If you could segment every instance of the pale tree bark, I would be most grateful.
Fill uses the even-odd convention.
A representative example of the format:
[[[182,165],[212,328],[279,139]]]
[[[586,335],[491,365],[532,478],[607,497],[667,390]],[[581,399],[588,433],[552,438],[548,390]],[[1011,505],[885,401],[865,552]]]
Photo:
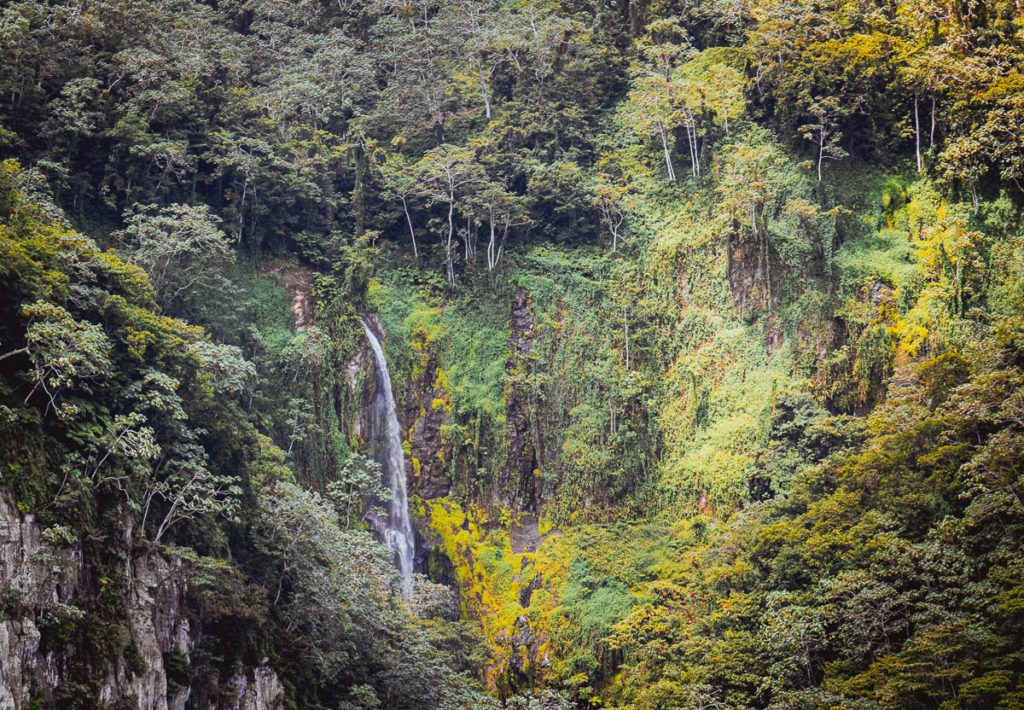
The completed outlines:
[[[414,253],[414,257],[418,259],[418,250],[415,233],[408,206],[406,197],[404,194],[400,196],[411,239],[413,249]]]
[[[448,232],[445,245],[446,267],[448,284],[453,289],[455,285],[453,255],[455,226],[454,225],[454,189],[450,189],[449,194],[448,225]]]
[[[612,251],[616,251],[619,239],[620,230],[625,218],[625,213],[609,200],[600,200],[599,205],[603,220],[608,227],[613,238]]]
[[[923,167],[921,149],[920,122],[919,113],[919,95],[915,91],[914,100],[914,113],[915,135],[915,151],[917,172],[921,174]]]
[[[692,176],[696,178],[700,176],[699,147],[696,116],[689,109],[684,106],[683,109],[689,149],[691,160],[691,170]]]
[[[664,157],[669,178],[671,182],[676,182],[676,176],[671,158],[671,153],[668,144],[666,131],[663,122],[659,120],[658,125],[661,140],[662,144]]]
[[[487,77],[485,75],[481,65],[478,70],[479,72],[479,79],[481,86],[481,91],[485,109],[485,116],[489,121],[492,117],[492,112],[489,94]]]
[[[497,221],[494,216],[493,207],[489,207],[489,228],[490,234],[487,249],[488,271],[493,272],[496,268],[503,252],[503,246],[509,232],[513,224],[522,224],[514,221],[514,217],[511,211],[506,211],[501,225],[500,238],[498,236],[498,230],[496,226]]]

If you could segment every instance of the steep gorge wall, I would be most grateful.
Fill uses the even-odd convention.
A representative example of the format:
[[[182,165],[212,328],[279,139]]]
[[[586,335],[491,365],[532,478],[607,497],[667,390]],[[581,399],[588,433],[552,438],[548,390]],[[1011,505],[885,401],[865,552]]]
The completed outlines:
[[[525,381],[533,345],[534,315],[531,310],[528,295],[525,290],[519,289],[516,293],[511,312],[511,323],[509,341],[510,356],[505,369],[505,403],[506,427],[509,440],[509,456],[499,480],[497,496],[513,509],[536,512],[541,504],[542,488],[538,474],[541,455],[533,435],[529,397]]]
[[[451,467],[452,446],[443,435],[444,428],[451,423],[451,398],[447,388],[447,380],[436,353],[420,350],[418,360],[405,386],[405,402],[401,416],[407,449],[407,470],[410,490],[424,499],[438,498],[448,495],[452,488]]]
[[[0,660],[0,710],[25,710],[42,707],[82,707],[84,689],[76,686],[74,666],[86,663],[93,677],[102,679],[95,688],[97,707],[135,707],[141,710],[184,710],[185,706],[211,710],[278,710],[284,707],[284,687],[274,671],[265,665],[239,668],[225,683],[208,674],[182,678],[180,665],[189,663],[203,641],[204,630],[194,622],[188,608],[189,584],[181,562],[147,550],[124,555],[125,594],[115,601],[121,605],[130,650],[112,659],[87,658],[88,652],[61,635],[89,622],[93,604],[109,583],[84,564],[79,541],[67,540],[67,546],[52,543],[31,514],[20,513],[0,491]],[[121,543],[131,538],[132,522],[125,518]]]

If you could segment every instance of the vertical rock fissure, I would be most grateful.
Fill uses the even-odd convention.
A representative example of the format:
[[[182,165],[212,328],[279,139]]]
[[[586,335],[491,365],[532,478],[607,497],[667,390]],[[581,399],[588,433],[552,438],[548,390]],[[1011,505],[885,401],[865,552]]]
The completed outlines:
[[[360,319],[373,353],[377,388],[372,403],[371,432],[374,454],[381,467],[384,480],[390,489],[391,497],[387,504],[387,516],[374,516],[372,524],[378,534],[389,546],[401,575],[403,596],[408,597],[411,591],[415,544],[408,503],[404,455],[401,433],[388,368],[381,344],[365,320]]]

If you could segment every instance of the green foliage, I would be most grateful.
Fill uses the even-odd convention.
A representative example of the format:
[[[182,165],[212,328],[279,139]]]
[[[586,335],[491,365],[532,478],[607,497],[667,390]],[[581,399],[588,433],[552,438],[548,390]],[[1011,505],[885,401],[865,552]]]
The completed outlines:
[[[454,708],[486,703],[455,659],[440,620],[418,621],[400,605],[389,551],[365,532],[341,528],[335,513],[319,496],[297,486],[282,452],[246,418],[242,406],[259,372],[238,347],[216,342],[201,328],[158,314],[146,276],[48,216],[13,185],[17,166],[4,163],[0,244],[11,286],[0,299],[2,354],[2,449],[14,455],[3,471],[3,484],[18,500],[17,514],[31,511],[46,525],[41,546],[24,561],[25,579],[16,579],[18,594],[4,594],[4,615],[32,618],[40,630],[42,650],[66,658],[57,703],[71,707],[95,707],[107,669],[117,667],[132,678],[148,670],[133,641],[129,608],[137,578],[125,574],[125,560],[160,554],[178,559],[190,582],[188,604],[209,634],[190,662],[178,653],[164,655],[170,684],[184,687],[256,653],[267,653],[285,676],[296,681],[295,702],[310,703],[340,697],[351,684],[368,683],[394,707]],[[363,496],[379,493],[379,469],[352,455],[330,490],[351,526],[363,512]],[[247,342],[292,347],[293,337],[275,339],[272,308]],[[258,277],[252,307],[257,313],[264,295]],[[71,584],[71,575],[84,575],[87,568],[89,583]],[[70,601],[52,594],[55,587],[68,590]],[[225,316],[217,324],[230,334],[231,320]]]
[[[789,494],[754,515],[735,518],[679,573],[692,587],[688,598],[660,597],[619,627],[614,637],[628,649],[622,691],[631,704],[643,707],[650,697],[643,689],[664,678],[687,684],[708,682],[726,704],[766,704],[816,697],[846,706],[872,701],[883,707],[956,705],[965,693],[982,704],[1013,703],[1018,659],[999,650],[1018,643],[1006,617],[993,612],[992,601],[1015,587],[1005,575],[1007,561],[1019,558],[1021,509],[1011,502],[1012,512],[996,502],[1018,476],[993,449],[1015,451],[1021,431],[1003,413],[1019,399],[1020,372],[1002,353],[979,341],[968,361],[948,354],[901,371],[900,385],[891,387],[888,399],[868,418],[866,432],[852,426],[853,447],[843,453],[828,430],[838,424],[840,433],[853,423],[814,424],[826,437],[812,460],[830,454],[819,467],[798,466],[788,486]],[[801,434],[793,433],[794,415],[786,413],[773,428],[775,444],[768,451],[814,441],[805,425]],[[652,665],[654,651],[667,640],[674,660]],[[748,677],[730,658],[756,664]],[[1000,510],[1000,522],[985,512],[993,504]],[[752,679],[760,673],[772,681],[760,685]],[[990,484],[976,484],[981,469]]]
[[[0,163],[0,474],[16,510],[46,526],[52,575],[64,574],[64,551],[77,543],[89,579],[72,605],[6,594],[3,613],[36,617],[46,649],[68,653],[58,704],[95,707],[101,663],[142,671],[127,628],[125,561],[144,553],[174,555],[188,571],[205,641],[194,672],[166,656],[173,681],[183,685],[267,654],[282,672],[294,705],[391,708],[488,706],[466,675],[473,668],[513,707],[633,707],[1013,707],[1021,704],[1021,375],[1024,299],[1019,186],[1024,177],[1021,9],[1001,0],[963,4],[657,0],[629,3],[469,0],[418,6],[385,2],[7,2],[0,12],[0,144],[21,160]],[[467,626],[442,622],[447,593],[424,582],[412,616],[396,597],[387,551],[360,528],[381,493],[378,469],[361,456],[360,404],[366,375],[350,367],[363,339],[359,317],[380,320],[415,477],[424,465],[417,426],[430,418],[432,474],[451,477],[453,500],[422,502],[422,516],[449,560],[463,607],[486,637],[458,643]],[[516,550],[512,540],[537,523],[537,550]],[[532,657],[513,641],[535,634]]]
[[[358,685],[352,702],[368,697],[388,697],[388,707],[429,708],[457,708],[469,702],[486,702],[474,691],[472,682],[445,663],[441,651],[432,644],[437,640],[418,625],[399,598],[400,581],[391,561],[390,551],[366,532],[341,528],[335,512],[316,494],[281,481],[261,491],[254,529],[257,548],[275,561],[275,569],[266,570],[265,582],[277,584],[271,611],[280,624],[282,648],[292,643],[309,649],[305,659],[279,659],[296,678],[306,679],[297,699],[306,703],[319,696],[340,697],[343,689]],[[312,661],[312,667],[303,667],[301,660]]]
[[[391,492],[381,482],[382,478],[380,465],[362,455],[353,453],[338,472],[336,480],[331,481],[327,486],[327,497],[337,510],[339,517],[339,525],[345,529],[350,529],[356,524],[366,522],[370,515],[380,515],[382,508],[388,501]]]
[[[205,206],[194,207],[177,204],[158,209],[153,205],[137,208],[125,218],[125,228],[118,236],[128,255],[129,260],[143,268],[148,275],[158,301],[162,306],[182,311],[182,303],[195,297],[195,292],[221,286],[219,270],[230,254],[230,248],[226,237],[219,227],[220,220]]]

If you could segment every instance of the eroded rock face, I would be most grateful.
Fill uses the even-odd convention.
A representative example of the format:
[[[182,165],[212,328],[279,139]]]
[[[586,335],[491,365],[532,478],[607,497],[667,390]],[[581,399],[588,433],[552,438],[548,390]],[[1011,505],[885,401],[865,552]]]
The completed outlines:
[[[49,558],[43,546],[41,531],[31,515],[23,515],[0,493],[0,613],[0,710],[21,710],[28,707],[33,698],[33,686],[54,689],[60,677],[60,666],[54,653],[39,650],[42,638],[35,610],[43,606],[54,606],[64,603],[74,590],[73,581],[60,568],[57,560]],[[76,562],[76,553],[68,553],[68,561]]]
[[[169,698],[169,686],[164,660],[165,654],[176,653],[188,660],[195,646],[189,622],[183,613],[186,589],[180,561],[172,562],[158,555],[143,554],[128,562],[128,578],[131,582],[126,608],[128,625],[133,648],[142,662],[142,669],[130,669],[120,660],[108,676],[100,696],[101,702],[113,704],[124,698],[134,698],[136,706],[141,709],[172,710],[183,709],[190,695],[190,688],[174,688]]]
[[[229,707],[233,710],[279,710],[284,707],[284,688],[275,672],[264,664],[252,670],[241,670],[232,677],[231,684],[234,690],[233,704],[224,707]]]
[[[68,680],[69,660],[80,651],[72,646],[44,647],[40,618],[62,614],[82,620],[88,619],[74,605],[80,594],[96,592],[87,585],[104,583],[90,579],[77,544],[53,545],[30,514],[21,514],[0,490],[0,694],[0,710],[25,710],[41,700],[44,707],[54,707],[56,693]],[[187,663],[195,650],[201,630],[193,628],[185,612],[188,586],[180,560],[172,560],[150,552],[126,556],[125,571],[129,583],[124,601],[125,625],[130,637],[133,659],[86,659],[102,681],[96,702],[109,707],[135,707],[141,710],[184,710],[195,689],[170,682],[164,659],[172,655]],[[284,689],[273,670],[264,665],[251,669],[241,668],[233,680],[236,692],[219,694],[220,700],[202,705],[205,710],[278,710],[283,707]],[[131,538],[131,520],[123,523],[124,541]]]
[[[513,304],[509,345],[511,354],[506,364],[506,425],[508,429],[509,445],[507,469],[502,472],[496,493],[500,501],[516,509],[535,512],[541,495],[539,476],[536,475],[541,457],[536,447],[530,424],[530,410],[525,380],[533,343],[534,318],[526,292],[519,288]]]
[[[766,348],[772,353],[782,346],[784,337],[781,323],[777,316],[779,280],[781,266],[774,263],[773,255],[766,255],[760,244],[755,245],[732,238],[728,248],[728,278],[736,310],[741,318],[751,323],[761,318],[763,322]]]
[[[451,444],[443,440],[442,429],[451,423],[451,399],[445,375],[429,343],[414,340],[413,345],[418,358],[408,379],[403,382],[392,382],[398,402],[398,412],[406,454],[405,461],[408,491],[422,498],[427,499],[447,496],[451,488]],[[361,347],[345,369],[349,388],[358,393],[359,402],[358,415],[354,418],[353,431],[356,439],[365,439],[370,431],[369,414],[374,395],[373,363],[368,347]],[[386,341],[388,336],[375,314],[367,313],[365,317],[382,341]]]
[[[518,689],[535,687],[536,680],[550,668],[550,661],[546,651],[542,651],[544,645],[532,627],[526,615],[520,615],[515,623],[510,644],[511,652],[509,660],[508,675],[511,687]]]
[[[404,410],[403,424],[406,439],[409,443],[409,453],[406,461],[409,486],[413,492],[423,498],[434,498],[447,496],[451,488],[450,464],[451,458],[451,445],[443,441],[441,434],[442,428],[450,423],[451,400],[446,385],[445,379],[434,354],[428,351],[421,354],[421,364],[414,373],[408,385]]]

